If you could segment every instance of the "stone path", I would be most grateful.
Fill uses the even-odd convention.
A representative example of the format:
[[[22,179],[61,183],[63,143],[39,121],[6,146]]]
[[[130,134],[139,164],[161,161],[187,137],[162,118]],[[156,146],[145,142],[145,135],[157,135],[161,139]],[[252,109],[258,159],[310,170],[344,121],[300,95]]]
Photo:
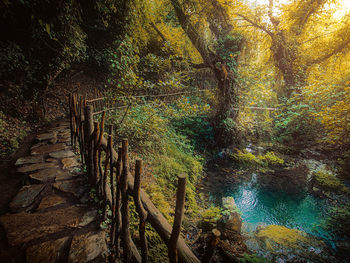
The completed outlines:
[[[0,217],[0,223],[5,230],[7,236],[8,244],[25,250],[26,256],[26,262],[105,262],[107,251],[105,232],[99,228],[97,211],[88,205],[88,187],[83,185],[85,181],[82,174],[79,159],[70,146],[70,133],[68,121],[61,121],[44,133],[36,136],[36,144],[31,147],[29,155],[16,160],[17,172],[25,174],[27,184],[21,188],[9,205],[11,212]]]

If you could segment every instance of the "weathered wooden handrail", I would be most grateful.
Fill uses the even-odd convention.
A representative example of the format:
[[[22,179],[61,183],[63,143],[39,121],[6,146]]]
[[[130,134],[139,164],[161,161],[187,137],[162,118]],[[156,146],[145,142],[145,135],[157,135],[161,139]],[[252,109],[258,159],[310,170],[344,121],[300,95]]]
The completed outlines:
[[[119,148],[118,153],[112,148],[112,127],[109,127],[109,132],[108,141],[103,135],[104,128],[105,112],[103,112],[101,123],[94,123],[93,118],[93,104],[87,104],[87,101],[81,97],[78,104],[77,95],[70,95],[70,112],[71,134],[72,146],[76,149],[76,143],[79,143],[82,159],[86,164],[88,173],[89,183],[95,186],[98,192],[105,202],[105,206],[109,205],[112,211],[111,236],[111,241],[116,250],[116,255],[119,255],[119,238],[122,238],[123,252],[123,262],[130,262],[132,257],[138,262],[147,262],[147,245],[145,233],[145,225],[146,221],[150,223],[163,240],[169,246],[169,253],[171,262],[177,262],[177,252],[181,262],[192,263],[200,263],[199,259],[192,252],[181,237],[179,237],[184,207],[185,179],[179,179],[179,187],[177,193],[177,202],[175,214],[175,220],[173,229],[165,218],[154,205],[148,196],[140,187],[142,168],[142,161],[137,159],[135,170],[135,178],[129,172],[128,149],[128,142],[125,138],[122,143],[122,148]],[[129,227],[129,218],[128,195],[133,195],[136,207],[140,220],[139,228],[141,243],[141,257],[137,249],[130,236]],[[101,154],[102,149],[106,154],[103,168]],[[107,174],[109,168],[110,187],[107,186]],[[101,109],[105,106],[99,103],[97,109]]]

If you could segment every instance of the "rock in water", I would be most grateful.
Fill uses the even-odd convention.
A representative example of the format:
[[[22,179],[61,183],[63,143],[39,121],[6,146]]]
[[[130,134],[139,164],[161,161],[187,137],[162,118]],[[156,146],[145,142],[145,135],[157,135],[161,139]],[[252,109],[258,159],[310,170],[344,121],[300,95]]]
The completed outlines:
[[[228,230],[234,231],[238,233],[241,233],[242,221],[240,214],[239,215],[239,210],[236,205],[235,201],[233,197],[224,197],[223,199],[222,197],[223,206],[227,212],[227,216],[224,219],[224,227]]]
[[[253,238],[249,239],[245,242],[249,250],[261,257],[264,257],[274,262],[316,262],[314,263],[323,262],[338,262],[335,260],[326,244],[321,240],[302,231],[294,229],[290,229],[286,227],[277,225],[270,225],[268,226],[259,226],[257,229]]]

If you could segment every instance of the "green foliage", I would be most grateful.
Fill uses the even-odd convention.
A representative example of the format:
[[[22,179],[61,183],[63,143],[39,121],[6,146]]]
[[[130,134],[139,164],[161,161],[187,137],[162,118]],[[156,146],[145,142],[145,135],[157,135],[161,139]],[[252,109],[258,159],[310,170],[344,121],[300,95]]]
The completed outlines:
[[[243,254],[243,258],[239,258],[240,262],[245,263],[269,263],[270,261],[264,258],[258,257],[257,255],[253,254],[245,254],[247,253]]]
[[[163,151],[156,155],[152,162],[154,171],[154,176],[156,177],[157,181],[161,188],[171,190],[169,191],[165,191],[167,197],[172,198],[176,189],[177,183],[177,175],[182,174],[187,175],[186,196],[186,208],[193,210],[192,216],[195,216],[199,209],[196,198],[195,186],[199,179],[203,169],[200,158],[194,155],[193,150],[188,144],[189,144],[185,137],[176,134],[172,132],[168,135],[170,140],[167,142]]]
[[[133,39],[128,36],[124,36],[122,40],[117,40],[115,44],[116,48],[107,50],[109,61],[111,75],[107,82],[114,87],[120,88],[122,87],[127,90],[134,87],[138,84],[139,78],[137,74],[137,67],[139,62],[138,47],[133,43]]]
[[[226,35],[225,35],[218,39],[216,49],[221,58],[225,61],[226,64],[232,72],[237,73],[237,58],[239,55],[240,51],[240,46],[243,40],[243,36],[237,33],[233,34],[234,33]]]
[[[304,147],[312,143],[316,142],[317,138],[321,135],[322,127],[313,115],[313,111],[312,107],[302,102],[301,101],[298,95],[286,101],[285,106],[281,109],[281,113],[276,116],[275,121],[275,141],[281,143],[288,145],[297,149]]]
[[[0,156],[2,159],[6,159],[14,152],[18,149],[20,145],[20,141],[27,135],[25,130],[24,129],[20,129],[20,131],[12,131],[9,127],[13,128],[9,125],[12,121],[8,119],[2,111],[0,111]],[[21,128],[22,124],[18,124]]]
[[[217,222],[220,220],[221,216],[222,210],[220,207],[212,206],[208,208],[201,212],[202,222],[202,228],[212,229],[217,227]]]

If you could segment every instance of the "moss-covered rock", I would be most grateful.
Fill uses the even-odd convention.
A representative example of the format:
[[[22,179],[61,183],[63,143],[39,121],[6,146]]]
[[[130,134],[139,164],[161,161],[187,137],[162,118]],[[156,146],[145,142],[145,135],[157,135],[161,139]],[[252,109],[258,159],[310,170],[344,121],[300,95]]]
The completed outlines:
[[[311,243],[309,238],[306,233],[295,229],[290,229],[283,226],[275,225],[271,225],[266,227],[260,228],[258,230],[255,234],[256,237],[264,241],[267,248],[273,250],[272,245],[275,244],[280,245],[286,247],[297,248],[301,248],[301,245]]]
[[[321,240],[302,231],[294,229],[290,229],[286,227],[277,225],[270,225],[268,226],[262,226],[258,227],[254,234],[254,237],[246,241],[246,245],[251,252],[255,253],[260,257],[264,257],[271,261],[284,262],[337,262],[331,254],[329,249],[325,243]]]
[[[323,188],[329,190],[339,190],[343,188],[344,188],[344,186],[342,182],[334,175],[325,171],[321,170],[319,171],[318,171],[314,174],[316,183],[319,187],[319,188]]]

